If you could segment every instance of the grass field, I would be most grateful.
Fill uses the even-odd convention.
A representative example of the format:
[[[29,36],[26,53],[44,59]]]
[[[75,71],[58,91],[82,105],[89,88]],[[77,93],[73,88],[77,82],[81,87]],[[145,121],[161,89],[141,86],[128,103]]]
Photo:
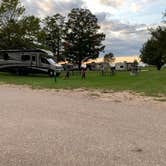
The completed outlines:
[[[81,88],[111,90],[118,91],[125,90],[129,90],[143,94],[151,96],[166,96],[166,69],[162,69],[161,71],[157,71],[156,69],[151,69],[149,70],[140,72],[139,75],[135,76],[130,76],[129,72],[117,72],[114,76],[110,76],[109,74],[105,76],[101,76],[99,73],[95,72],[89,72],[88,71],[86,80],[81,80],[79,73],[76,73],[72,76],[71,76],[69,80],[64,80],[63,77],[64,79],[63,73],[59,79],[58,77],[56,83],[54,79],[55,78],[51,78],[46,75],[38,75],[20,76],[12,75],[8,73],[0,73],[0,83],[14,84],[21,85],[29,85],[33,88],[52,88],[59,89],[61,88],[66,89],[70,89]]]

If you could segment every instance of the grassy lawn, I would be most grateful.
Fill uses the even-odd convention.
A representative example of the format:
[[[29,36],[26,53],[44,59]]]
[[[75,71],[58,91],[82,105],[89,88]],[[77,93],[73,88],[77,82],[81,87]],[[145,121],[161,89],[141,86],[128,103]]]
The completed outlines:
[[[0,73],[0,83],[14,84],[23,85],[29,85],[33,88],[53,88],[57,89],[61,88],[66,89],[80,88],[97,89],[105,89],[117,91],[125,90],[129,90],[147,95],[154,96],[159,96],[161,95],[166,96],[166,69],[162,69],[161,71],[157,71],[156,69],[151,69],[148,71],[143,71],[137,76],[130,76],[129,72],[118,72],[113,76],[102,76],[96,72],[88,72],[87,75],[87,79],[85,80],[81,80],[80,74],[76,73],[75,72],[74,76],[71,76],[69,80],[64,80],[63,77],[64,79],[63,73],[59,79],[58,77],[56,82],[55,83],[54,78],[51,78],[46,75],[36,75],[22,76],[18,76],[7,73]]]

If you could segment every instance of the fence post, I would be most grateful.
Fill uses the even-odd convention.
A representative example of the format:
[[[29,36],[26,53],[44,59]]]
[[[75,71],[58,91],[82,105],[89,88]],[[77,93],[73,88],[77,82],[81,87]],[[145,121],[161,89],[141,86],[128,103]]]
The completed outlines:
[[[57,80],[56,75],[56,71],[54,71],[54,79],[55,83]]]

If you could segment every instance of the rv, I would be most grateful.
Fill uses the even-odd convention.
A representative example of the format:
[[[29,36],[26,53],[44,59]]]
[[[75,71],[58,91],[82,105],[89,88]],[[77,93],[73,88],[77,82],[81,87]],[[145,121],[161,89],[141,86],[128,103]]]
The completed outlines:
[[[5,71],[14,73],[18,73],[20,75],[24,75],[30,73],[46,73],[50,76],[54,76],[55,72],[57,76],[60,75],[60,74],[63,69],[62,65],[57,64],[54,60],[53,52],[42,49],[33,49],[35,50],[29,49],[24,49],[22,50],[0,50],[0,71]]]
[[[115,64],[115,69],[118,71],[131,71],[133,67],[134,63],[132,62],[120,62]]]

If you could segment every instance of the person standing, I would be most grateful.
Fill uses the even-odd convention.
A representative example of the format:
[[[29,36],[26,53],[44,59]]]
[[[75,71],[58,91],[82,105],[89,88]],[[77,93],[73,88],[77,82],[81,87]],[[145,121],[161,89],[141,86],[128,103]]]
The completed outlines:
[[[104,64],[102,64],[101,69],[101,75],[104,76],[105,72],[105,68]]]
[[[67,66],[66,71],[65,79],[69,79],[70,75],[70,71],[69,66]]]
[[[82,68],[81,74],[81,78],[85,80],[86,78],[86,68]]]

